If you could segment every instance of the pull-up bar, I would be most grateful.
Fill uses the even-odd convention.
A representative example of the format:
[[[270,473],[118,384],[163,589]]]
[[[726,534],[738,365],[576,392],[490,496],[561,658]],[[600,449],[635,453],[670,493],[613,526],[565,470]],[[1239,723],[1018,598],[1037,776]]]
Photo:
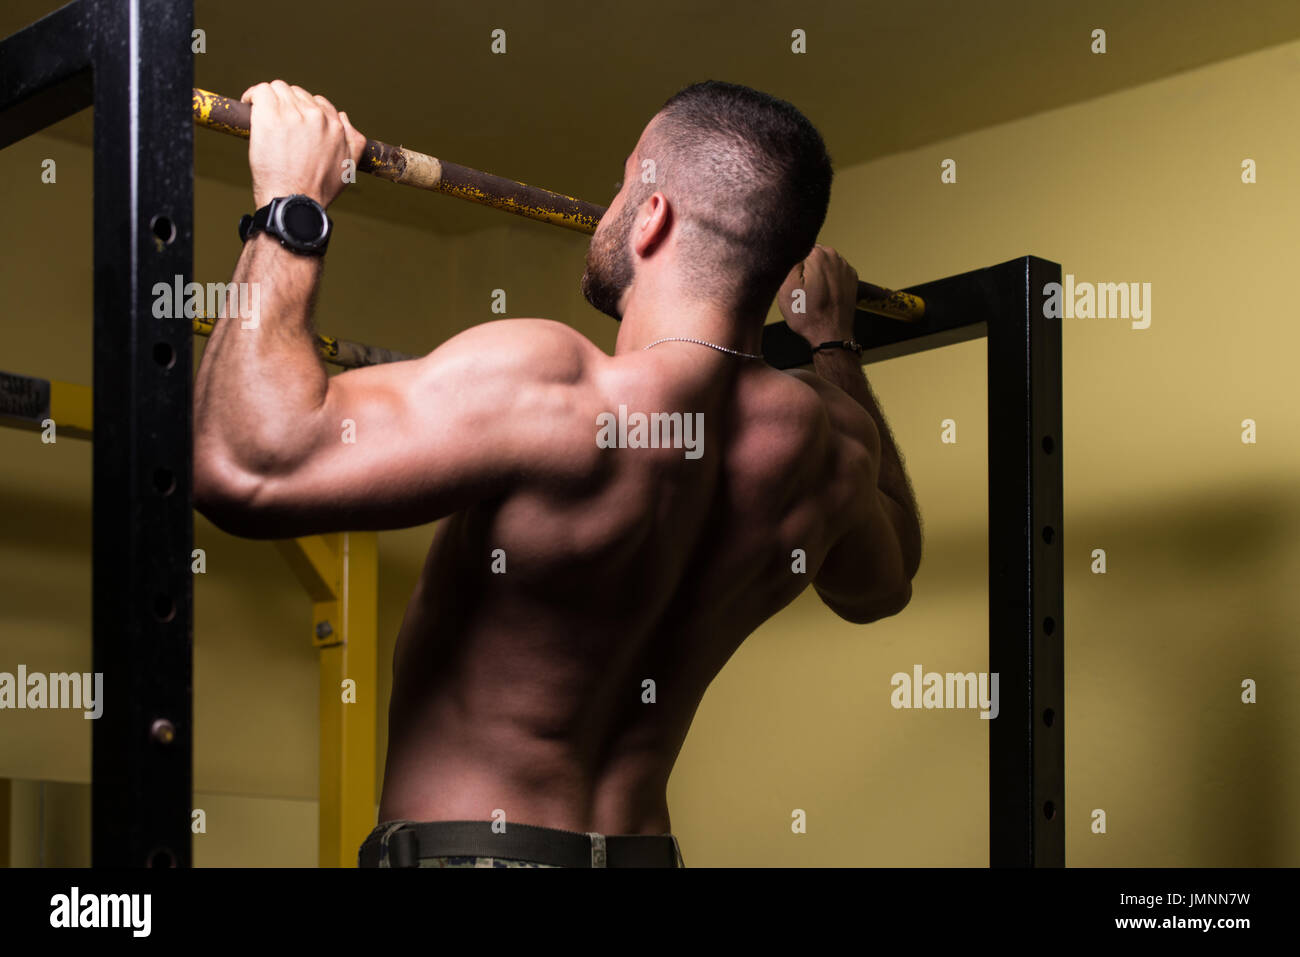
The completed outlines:
[[[357,169],[395,183],[443,193],[528,218],[589,234],[593,233],[606,208],[535,186],[531,186],[443,160],[403,147],[368,138]],[[192,92],[193,117],[198,126],[247,139],[251,128],[251,106],[246,103],[196,88]],[[919,297],[866,282],[858,282],[858,309],[902,321],[914,321],[924,316],[925,302]],[[410,355],[326,336],[318,336],[318,352],[325,361],[347,368],[408,359]],[[213,331],[211,321],[194,320],[194,333],[207,336]]]
[[[366,147],[357,165],[360,171],[403,185],[439,192],[528,218],[591,234],[606,209],[553,191],[531,186],[436,158],[423,153],[367,138]],[[250,104],[194,88],[192,102],[195,123],[203,127],[243,138],[250,137]]]

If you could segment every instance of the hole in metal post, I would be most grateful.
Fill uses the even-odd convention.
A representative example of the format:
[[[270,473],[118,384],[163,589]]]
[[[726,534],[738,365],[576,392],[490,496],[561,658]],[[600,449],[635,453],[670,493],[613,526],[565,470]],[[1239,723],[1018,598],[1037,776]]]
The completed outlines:
[[[152,217],[150,224],[151,231],[156,238],[165,245],[170,244],[176,238],[176,229],[170,217],[162,215]]]
[[[167,595],[157,595],[154,600],[153,607],[153,612],[156,619],[161,622],[170,622],[175,615],[175,605],[171,597]]]
[[[151,738],[158,743],[169,745],[175,740],[176,732],[174,725],[168,720],[163,717],[154,721],[151,727],[150,732]]]
[[[171,494],[175,488],[174,474],[169,469],[163,468],[156,468],[153,474],[153,483],[155,488],[161,495],[166,496]]]
[[[150,855],[147,862],[148,867],[153,868],[175,868],[177,865],[176,856],[167,848],[159,848]]]

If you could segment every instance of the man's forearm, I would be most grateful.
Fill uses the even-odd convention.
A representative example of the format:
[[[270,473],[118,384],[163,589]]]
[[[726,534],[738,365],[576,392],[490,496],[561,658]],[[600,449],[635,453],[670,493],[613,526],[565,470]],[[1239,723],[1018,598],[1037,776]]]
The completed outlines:
[[[238,289],[251,289],[255,311],[241,294],[238,313],[225,307],[206,346],[195,387],[195,419],[196,453],[214,451],[251,467],[270,453],[292,451],[283,446],[304,419],[322,406],[328,387],[328,376],[316,353],[310,326],[311,308],[322,268],[321,259],[292,253],[266,234],[258,234],[245,245],[231,282]]]
[[[906,556],[913,556],[919,561],[921,539],[918,508],[898,450],[889,427],[871,391],[859,357],[850,351],[839,349],[829,349],[814,353],[814,370],[819,376],[837,386],[861,405],[875,421],[880,435],[882,448],[879,483],[881,491],[901,506],[904,527],[900,533],[906,540],[901,542]]]

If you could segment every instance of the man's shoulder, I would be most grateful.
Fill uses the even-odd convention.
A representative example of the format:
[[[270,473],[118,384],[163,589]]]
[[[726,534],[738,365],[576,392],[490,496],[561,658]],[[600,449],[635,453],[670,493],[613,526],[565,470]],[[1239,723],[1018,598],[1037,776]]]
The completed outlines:
[[[816,406],[815,420],[823,424],[836,447],[865,451],[878,457],[880,440],[876,424],[865,408],[850,395],[833,383],[808,370],[794,369],[785,371],[787,379],[804,386],[800,391],[803,398],[809,400],[806,405]]]
[[[811,371],[800,369],[773,370],[774,374],[765,377],[767,401],[777,403],[787,410],[791,418],[797,419],[806,429],[829,420],[831,411],[837,404],[839,390]]]
[[[480,347],[514,345],[519,349],[569,348],[600,351],[591,341],[570,326],[558,321],[544,318],[529,317],[491,320],[469,327],[448,340],[448,344],[455,343]]]
[[[489,321],[471,327],[454,336],[435,351],[447,358],[459,358],[476,363],[486,372],[504,373],[515,370],[529,378],[556,381],[578,382],[606,355],[598,347],[575,329],[560,322],[542,318],[512,318]]]

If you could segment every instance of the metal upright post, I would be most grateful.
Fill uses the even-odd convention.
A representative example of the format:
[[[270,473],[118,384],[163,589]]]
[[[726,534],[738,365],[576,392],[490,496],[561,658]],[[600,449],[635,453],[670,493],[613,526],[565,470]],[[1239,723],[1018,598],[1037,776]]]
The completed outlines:
[[[189,865],[191,789],[191,418],[192,337],[190,320],[154,318],[155,283],[188,282],[192,267],[191,3],[186,0],[76,0],[0,43],[0,148],[94,105],[94,219],[93,671],[103,673],[103,714],[94,724],[92,751],[92,859],[97,866]]]
[[[1064,866],[1064,702],[1062,383],[1060,318],[1046,318],[1043,309],[1048,283],[1060,283],[1061,268],[1034,256],[1000,266],[998,314],[988,327],[988,390],[990,671],[999,674],[1002,714],[990,724],[990,865],[997,867]]]
[[[92,862],[97,866],[187,866],[191,865],[192,709],[192,552],[191,323],[182,313],[174,318],[155,318],[156,284],[184,287],[192,273],[193,213],[193,129],[190,108],[192,3],[164,0],[80,0],[93,14],[94,108],[94,285],[93,600],[94,670],[104,674],[105,711],[94,727],[92,769]]]

